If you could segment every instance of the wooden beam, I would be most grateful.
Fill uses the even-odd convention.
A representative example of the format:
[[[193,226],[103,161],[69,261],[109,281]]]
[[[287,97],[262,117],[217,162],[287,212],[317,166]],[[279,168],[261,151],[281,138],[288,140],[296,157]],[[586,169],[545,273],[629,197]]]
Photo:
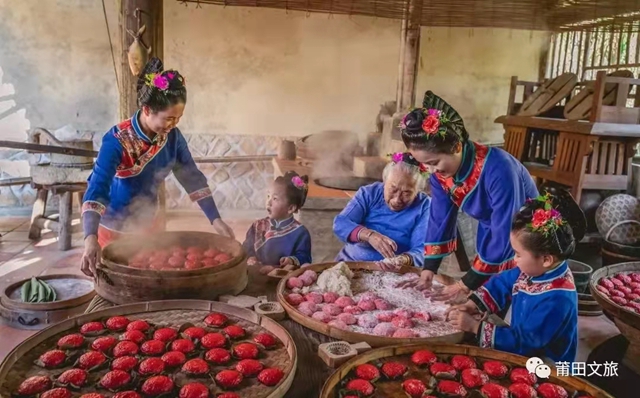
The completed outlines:
[[[415,93],[420,47],[420,38],[423,0],[409,0],[405,21],[403,25],[404,30],[403,34],[404,42],[400,44],[403,46],[402,73],[401,79],[398,80],[402,82],[402,90],[399,98],[397,110],[402,111],[414,106],[416,97]]]
[[[152,50],[151,56],[155,56],[161,59],[163,58],[163,0],[118,0],[118,15],[120,52],[119,73],[120,82],[119,120],[127,120],[138,108],[136,86],[138,77],[132,74],[129,65],[127,53],[129,46],[133,43],[133,38],[127,31],[137,32],[139,28],[137,15],[139,15],[140,23],[146,25],[146,31],[143,38],[146,45],[150,46]]]

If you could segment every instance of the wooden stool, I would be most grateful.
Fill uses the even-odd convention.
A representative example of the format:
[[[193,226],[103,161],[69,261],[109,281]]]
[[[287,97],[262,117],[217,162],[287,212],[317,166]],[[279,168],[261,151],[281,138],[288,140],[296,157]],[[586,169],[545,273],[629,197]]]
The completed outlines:
[[[58,243],[60,251],[66,251],[71,249],[71,241],[72,231],[71,226],[73,210],[73,195],[76,194],[79,199],[78,201],[81,207],[82,199],[87,186],[86,182],[78,184],[38,185],[33,185],[37,190],[36,200],[33,206],[31,221],[29,232],[29,238],[33,240],[40,239],[42,229],[49,229],[58,233]],[[59,212],[58,217],[46,217],[46,207],[49,191],[54,195],[60,195],[59,202]]]

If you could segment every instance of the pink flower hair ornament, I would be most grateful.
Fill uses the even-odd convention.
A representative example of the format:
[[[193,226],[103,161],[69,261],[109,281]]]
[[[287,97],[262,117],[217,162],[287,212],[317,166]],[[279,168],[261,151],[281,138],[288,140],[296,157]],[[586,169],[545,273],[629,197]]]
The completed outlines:
[[[437,109],[429,109],[423,108],[422,110],[425,116],[422,123],[422,129],[426,134],[428,138],[437,136],[444,137],[446,133],[446,124],[450,122],[448,118],[444,115],[442,111]],[[399,128],[403,130],[407,128],[407,116],[406,114],[399,126]]]
[[[147,74],[145,77],[145,83],[147,86],[154,87],[161,91],[165,91],[169,89],[170,82],[176,77],[176,72],[172,71],[166,71],[164,72]],[[186,83],[183,77],[181,79],[183,85]]]
[[[533,214],[531,223],[527,224],[528,229],[533,232],[541,233],[545,236],[547,236],[551,233],[555,233],[560,227],[566,223],[559,211],[553,208],[550,194],[546,193],[545,195],[541,195],[534,199],[528,199],[526,203],[538,202],[543,203],[545,207],[536,209]]]
[[[306,184],[302,178],[298,176],[293,176],[295,177],[292,177],[291,181],[294,186],[295,187],[299,189],[304,189],[306,188]]]
[[[424,164],[417,161],[410,153],[404,152],[398,152],[391,154],[386,155],[391,158],[391,161],[395,164],[399,164],[397,163],[403,162],[407,164],[418,168],[421,174],[427,177],[430,175],[428,169]]]

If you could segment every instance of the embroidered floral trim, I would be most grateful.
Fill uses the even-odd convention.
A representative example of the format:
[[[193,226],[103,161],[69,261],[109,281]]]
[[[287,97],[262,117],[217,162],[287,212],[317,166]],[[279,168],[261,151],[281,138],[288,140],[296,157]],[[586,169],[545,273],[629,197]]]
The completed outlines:
[[[103,216],[106,210],[106,206],[98,201],[94,201],[88,200],[89,201],[85,201],[82,205],[82,213],[89,211],[92,211],[97,213]]]
[[[493,348],[494,346],[495,329],[496,325],[486,321],[484,321],[480,324],[479,331],[479,346],[482,348]]]
[[[514,284],[512,290],[512,295],[516,294],[521,291],[528,294],[541,294],[553,290],[562,290],[575,291],[576,289],[573,276],[570,272],[566,272],[549,281],[543,281],[539,282],[533,281],[530,277],[523,273],[519,277]]]
[[[395,153],[386,155],[391,158],[391,161],[395,164],[402,162],[406,163],[419,169],[419,171],[423,176],[428,177],[430,174],[427,167],[422,163],[418,162],[410,153],[404,152],[399,152]]]
[[[472,267],[475,272],[479,274],[486,275],[492,275],[514,268],[516,265],[514,259],[510,259],[500,264],[489,264],[480,259],[480,257],[476,254]]]
[[[446,255],[451,253],[455,251],[457,247],[457,239],[452,240],[447,242],[436,244],[425,244],[424,251],[424,257]]]
[[[491,295],[489,291],[484,287],[480,287],[473,293],[482,303],[490,313],[497,313],[500,311],[500,307]]]
[[[435,174],[445,193],[448,193],[452,201],[461,209],[466,198],[476,187],[483,172],[487,157],[491,150],[492,149],[486,146],[473,143],[475,147],[475,156],[474,163],[468,176],[461,184],[460,182],[456,183],[452,177],[444,177],[438,173]]]
[[[129,178],[139,175],[150,161],[162,150],[167,142],[167,135],[162,135],[158,137],[155,143],[150,145],[137,135],[130,120],[121,125],[122,129],[113,134],[117,138],[123,149],[123,154],[121,164],[117,166],[116,177],[121,178]]]
[[[189,194],[189,197],[192,202],[197,202],[212,195],[212,190],[211,192],[210,188],[206,187],[195,191]]]
[[[436,136],[444,137],[446,133],[446,125],[450,122],[448,118],[444,115],[442,111],[437,109],[423,109],[425,117],[422,123],[422,130],[426,133],[429,138]],[[402,130],[407,128],[406,116],[405,116],[399,126]]]
[[[540,208],[534,211],[531,223],[527,224],[528,229],[531,231],[541,233],[545,236],[555,232],[561,226],[566,222],[558,211],[554,209],[551,200],[551,195],[548,193],[544,194],[534,199],[528,199],[526,203],[530,203],[536,201],[544,204],[544,208]]]

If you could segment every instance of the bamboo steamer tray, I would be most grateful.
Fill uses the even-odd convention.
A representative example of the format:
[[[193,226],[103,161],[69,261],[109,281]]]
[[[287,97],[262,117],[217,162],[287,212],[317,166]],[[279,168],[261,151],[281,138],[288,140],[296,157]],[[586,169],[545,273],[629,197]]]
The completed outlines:
[[[30,279],[27,279],[11,284],[2,289],[0,297],[0,314],[10,325],[27,329],[40,329],[56,322],[61,321],[84,311],[86,307],[96,294],[93,282],[90,278],[79,275],[66,274],[48,275],[37,278],[45,281],[55,290],[58,296],[58,301],[42,303],[25,303],[20,300],[20,287]]]
[[[569,120],[580,120],[588,118],[591,112],[595,88],[595,82],[591,81],[586,83],[584,88],[567,102],[564,108],[564,117]],[[612,83],[607,83],[605,86],[605,90],[602,104],[605,106],[613,105],[616,101],[618,84]],[[619,70],[606,75],[617,77],[630,78],[634,77],[633,72],[626,70]],[[629,93],[633,87],[629,85]]]
[[[203,232],[183,231],[173,231],[169,232],[163,232],[137,239],[131,236],[126,236],[111,243],[104,248],[102,254],[102,261],[105,267],[120,273],[154,277],[160,275],[174,277],[187,277],[221,272],[237,266],[246,259],[246,254],[241,244],[235,240],[216,234]],[[187,247],[191,246],[204,247],[213,247],[230,255],[233,259],[214,267],[204,268],[193,270],[153,270],[133,268],[127,265],[130,258],[140,251],[146,249],[154,250],[171,248],[173,246]]]
[[[427,349],[438,355],[446,356],[455,355],[466,355],[482,360],[498,360],[509,366],[526,367],[527,358],[517,355],[490,349],[461,345],[439,344],[418,344],[414,345],[396,345],[372,350],[353,358],[344,364],[331,375],[324,385],[319,398],[337,398],[340,382],[357,366],[371,361],[388,359],[410,355],[414,352],[421,349]],[[587,382],[576,377],[556,377],[556,371],[552,365],[552,374],[548,380],[544,380],[558,385],[568,390],[569,396],[576,391],[582,391],[594,398],[615,398],[609,394]],[[372,395],[372,397],[407,397],[402,391],[397,394]]]
[[[248,283],[248,278],[246,261],[242,261],[235,266],[215,272],[210,272],[206,274],[178,277],[160,272],[156,276],[137,275],[117,272],[98,263],[95,284],[95,289],[98,295],[116,304],[124,304],[147,301],[189,299],[215,300],[222,295],[237,295],[245,289]]]
[[[611,317],[623,336],[629,341],[629,345],[622,361],[636,373],[640,375],[640,314],[630,310],[615,303],[597,289],[596,288],[600,279],[612,276],[622,272],[640,272],[640,262],[630,262],[612,265],[598,269],[593,274],[590,281],[590,289],[594,298],[602,308],[605,314]]]
[[[558,104],[561,100],[569,95],[576,86],[578,79],[576,74],[570,73],[565,73],[557,77],[546,81],[534,92],[526,99],[520,108],[517,116],[536,116],[548,111]]]
[[[267,387],[254,387],[253,381],[245,393],[241,392],[241,396],[249,398],[278,398],[284,396],[292,384],[297,367],[297,351],[293,339],[285,329],[272,319],[257,314],[249,310],[217,302],[194,300],[175,300],[139,303],[113,307],[99,311],[74,317],[49,327],[28,338],[9,353],[0,366],[0,398],[10,398],[11,394],[24,379],[34,374],[46,372],[32,364],[35,359],[45,351],[54,347],[57,339],[78,329],[82,324],[118,315],[126,316],[131,319],[143,319],[158,325],[175,325],[189,323],[199,325],[204,317],[211,312],[219,312],[228,315],[230,319],[249,331],[263,329],[277,337],[283,345],[270,361],[266,366],[278,366],[286,375],[276,387],[270,387],[266,393]],[[222,391],[216,386],[216,390],[213,396]],[[216,367],[215,371],[220,371],[224,367]],[[209,384],[204,378],[204,383]]]
[[[280,280],[277,287],[277,298],[291,319],[305,327],[333,338],[352,343],[366,342],[373,347],[379,347],[400,344],[435,343],[459,343],[464,337],[464,333],[462,332],[436,337],[402,338],[393,338],[361,333],[339,329],[307,316],[301,313],[294,307],[286,301],[284,296],[287,280],[292,277],[297,277],[307,270],[312,270],[319,273],[338,264],[334,262],[308,266],[291,272]],[[350,269],[354,271],[362,270],[371,271],[380,271],[379,267],[373,263],[369,262],[346,262]],[[418,274],[415,268],[409,267],[405,267],[399,271],[400,274],[413,273]],[[441,279],[436,276],[437,280]]]

